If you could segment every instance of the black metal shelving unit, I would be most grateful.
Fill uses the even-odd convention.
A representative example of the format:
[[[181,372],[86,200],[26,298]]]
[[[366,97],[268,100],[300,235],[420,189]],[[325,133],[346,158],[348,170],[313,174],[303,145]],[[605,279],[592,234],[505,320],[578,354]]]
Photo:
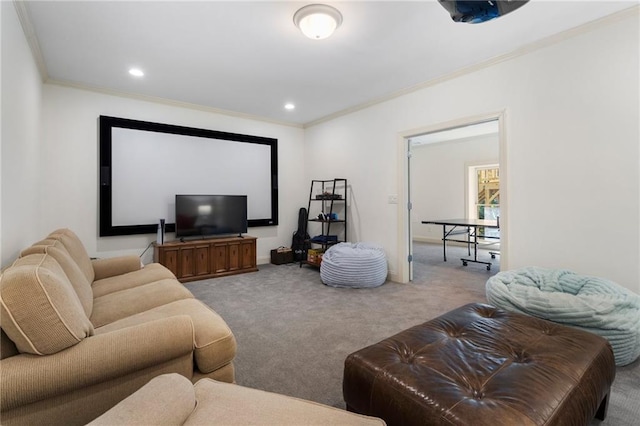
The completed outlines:
[[[318,247],[322,252],[332,245],[347,241],[347,223],[348,199],[347,195],[348,187],[346,178],[335,178],[330,180],[312,180],[310,190],[307,210],[308,214],[307,227],[306,231],[311,237],[309,241],[312,247]],[[319,264],[311,263],[318,267]],[[302,263],[310,263],[307,260]]]

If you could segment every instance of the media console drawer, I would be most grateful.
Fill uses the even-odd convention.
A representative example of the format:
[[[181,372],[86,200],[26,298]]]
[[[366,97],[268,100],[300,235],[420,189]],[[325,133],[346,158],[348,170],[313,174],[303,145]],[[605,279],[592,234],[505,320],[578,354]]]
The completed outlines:
[[[256,248],[257,237],[245,236],[243,237],[234,237],[181,241],[177,240],[161,244],[154,243],[154,261],[159,263],[171,270],[181,282],[185,282],[249,272],[257,271]]]

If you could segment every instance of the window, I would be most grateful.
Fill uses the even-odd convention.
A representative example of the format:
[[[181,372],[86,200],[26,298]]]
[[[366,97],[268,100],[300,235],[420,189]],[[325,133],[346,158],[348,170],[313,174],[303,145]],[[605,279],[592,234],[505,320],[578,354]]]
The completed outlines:
[[[470,179],[469,189],[470,208],[469,214],[471,218],[494,220],[498,219],[500,215],[500,183],[499,166],[496,164],[486,164],[482,165],[469,166],[468,175]],[[499,238],[499,229],[487,229],[479,228],[480,236]]]

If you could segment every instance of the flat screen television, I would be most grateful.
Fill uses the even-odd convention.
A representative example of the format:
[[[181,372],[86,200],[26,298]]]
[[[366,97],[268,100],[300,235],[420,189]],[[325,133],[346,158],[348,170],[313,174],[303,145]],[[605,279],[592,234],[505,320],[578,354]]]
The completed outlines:
[[[236,234],[240,235],[247,232],[247,195],[194,195],[178,194],[175,199],[176,217],[176,237],[182,238],[187,237],[201,237]]]

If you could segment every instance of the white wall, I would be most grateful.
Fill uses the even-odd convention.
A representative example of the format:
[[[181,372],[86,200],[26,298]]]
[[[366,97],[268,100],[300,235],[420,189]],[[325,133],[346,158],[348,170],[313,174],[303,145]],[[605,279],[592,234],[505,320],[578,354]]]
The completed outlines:
[[[386,203],[388,195],[399,193],[398,136],[407,131],[505,110],[506,154],[500,164],[508,167],[508,215],[501,216],[501,226],[508,231],[509,268],[531,265],[566,268],[582,273],[610,278],[640,294],[640,159],[638,118],[639,30],[637,9],[564,41],[433,86],[312,127],[305,130],[217,114],[50,85],[42,86],[12,4],[2,1],[2,49],[1,254],[3,267],[23,248],[58,226],[69,226],[81,235],[92,255],[104,256],[125,252],[139,253],[153,236],[97,238],[97,117],[101,114],[279,138],[280,146],[280,227],[250,230],[259,238],[259,256],[264,262],[270,248],[288,244],[297,223],[297,209],[305,205],[309,180],[348,177],[351,188],[349,239],[382,243],[388,252],[392,275],[398,270],[398,206]]]
[[[41,78],[20,24],[13,2],[4,1],[0,3],[1,13],[1,111],[0,188],[0,256],[1,266],[5,266],[15,259],[20,249],[42,238],[40,230],[40,211],[42,207],[40,196],[40,161],[39,148],[41,97]]]
[[[565,40],[477,71],[309,128],[305,133],[307,178],[344,175],[349,178],[356,207],[351,223],[354,239],[383,243],[389,257],[391,274],[398,273],[398,212],[395,205],[387,204],[387,195],[398,193],[401,184],[398,174],[398,135],[410,130],[505,110],[506,158],[501,158],[501,166],[507,166],[507,192],[508,214],[501,215],[501,226],[508,231],[509,269],[532,265],[574,270],[579,273],[609,278],[640,294],[640,207],[639,140],[639,68],[638,9],[633,11]]]
[[[106,257],[126,253],[140,254],[149,243],[155,239],[155,235],[98,238],[98,116],[103,115],[268,137],[278,138],[279,210],[279,227],[249,228],[248,234],[258,237],[258,263],[268,262],[270,249],[283,245],[290,246],[292,233],[297,227],[297,214],[299,207],[306,204],[307,185],[301,178],[304,174],[300,160],[303,155],[303,129],[186,108],[53,85],[45,83],[43,91],[43,130],[41,151],[46,160],[43,165],[42,224],[40,231],[42,235],[60,227],[68,227],[74,230],[85,244],[91,256]],[[150,249],[143,258],[144,263],[152,261],[152,254]]]
[[[420,221],[430,219],[461,218],[467,217],[466,204],[466,185],[467,167],[473,165],[499,163],[499,143],[497,135],[487,135],[469,138],[439,143],[416,146],[412,148],[411,168],[412,235],[415,240],[440,242],[442,235],[442,227],[438,225],[425,225]]]

